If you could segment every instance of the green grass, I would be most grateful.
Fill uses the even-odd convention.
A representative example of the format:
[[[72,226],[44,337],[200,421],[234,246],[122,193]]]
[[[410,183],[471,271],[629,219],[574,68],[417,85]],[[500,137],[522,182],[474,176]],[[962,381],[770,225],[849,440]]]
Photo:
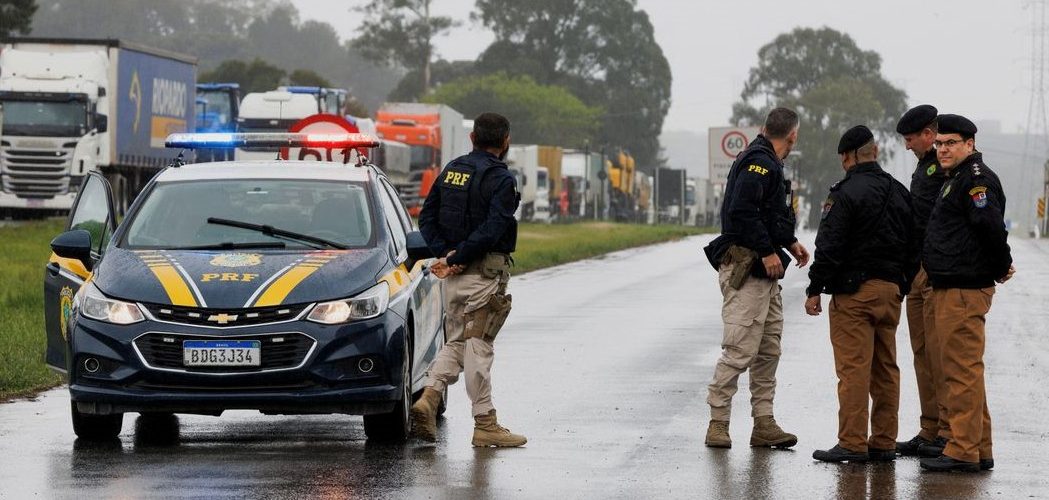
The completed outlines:
[[[44,361],[46,343],[43,310],[43,279],[44,267],[50,255],[49,242],[62,231],[62,221],[42,221],[11,227],[0,227],[0,279],[0,401],[15,397],[29,395],[61,383],[63,378],[46,367]],[[701,233],[702,229],[677,226],[647,226],[598,222],[572,224],[521,224],[513,274],[517,274],[596,256],[618,250],[672,240]]]
[[[516,275],[534,270],[597,256],[618,250],[678,239],[704,232],[701,228],[667,225],[650,226],[604,222],[586,222],[573,224],[522,224],[519,229],[517,250],[514,254],[515,265],[511,272]]]
[[[48,369],[43,362],[46,343],[43,310],[43,284],[44,268],[50,256],[49,242],[63,230],[63,220],[49,220],[12,227],[0,227],[0,280],[0,401],[13,397],[29,394],[62,383],[62,377]]]

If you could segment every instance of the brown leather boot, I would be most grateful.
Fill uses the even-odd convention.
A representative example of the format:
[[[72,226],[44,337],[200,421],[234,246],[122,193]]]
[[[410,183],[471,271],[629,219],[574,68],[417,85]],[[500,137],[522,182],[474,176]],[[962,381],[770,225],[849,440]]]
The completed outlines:
[[[729,422],[720,420],[711,420],[706,434],[705,443],[707,447],[722,448],[731,448],[731,439],[729,433]]]
[[[437,438],[437,434],[436,419],[438,407],[440,406],[442,396],[440,392],[430,387],[426,387],[421,396],[413,405],[410,410],[412,422],[411,431],[411,436],[430,442],[435,442]]]
[[[472,445],[476,447],[519,447],[526,444],[527,440],[524,436],[513,434],[507,429],[498,424],[495,410],[491,410],[488,414],[475,416],[475,427],[472,440]]]
[[[750,444],[753,447],[780,447],[785,448],[793,446],[797,444],[797,436],[783,431],[774,420],[773,416],[761,416],[755,418]]]

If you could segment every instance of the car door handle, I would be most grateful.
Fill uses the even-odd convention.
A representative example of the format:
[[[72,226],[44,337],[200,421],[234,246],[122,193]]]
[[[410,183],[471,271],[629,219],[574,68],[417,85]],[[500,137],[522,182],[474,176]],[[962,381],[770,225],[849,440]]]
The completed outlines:
[[[46,265],[47,273],[52,277],[57,277],[60,272],[60,267],[58,263],[54,262],[51,262]]]

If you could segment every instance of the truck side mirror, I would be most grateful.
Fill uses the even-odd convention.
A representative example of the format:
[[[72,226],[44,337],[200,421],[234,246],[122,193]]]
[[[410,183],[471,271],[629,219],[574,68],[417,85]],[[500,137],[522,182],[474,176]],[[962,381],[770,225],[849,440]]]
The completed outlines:
[[[95,128],[98,133],[102,133],[107,131],[108,127],[108,119],[107,115],[96,113],[95,116]]]
[[[80,261],[88,271],[92,271],[93,263],[91,257],[91,235],[87,230],[81,229],[77,229],[64,232],[51,241],[50,245],[54,253],[60,257],[72,259]]]

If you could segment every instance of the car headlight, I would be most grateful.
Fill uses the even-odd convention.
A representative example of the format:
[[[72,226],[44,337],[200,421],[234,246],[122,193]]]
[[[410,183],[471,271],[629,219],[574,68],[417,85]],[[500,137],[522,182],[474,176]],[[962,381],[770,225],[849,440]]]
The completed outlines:
[[[80,313],[89,318],[110,323],[124,325],[136,323],[145,320],[143,315],[137,304],[106,298],[92,282],[81,288],[75,304]]]
[[[385,313],[389,304],[389,285],[384,281],[352,298],[317,304],[312,310],[307,319],[314,322],[325,324],[337,324],[351,321],[368,319],[377,317]]]

